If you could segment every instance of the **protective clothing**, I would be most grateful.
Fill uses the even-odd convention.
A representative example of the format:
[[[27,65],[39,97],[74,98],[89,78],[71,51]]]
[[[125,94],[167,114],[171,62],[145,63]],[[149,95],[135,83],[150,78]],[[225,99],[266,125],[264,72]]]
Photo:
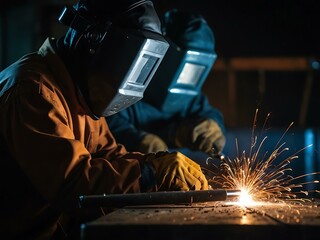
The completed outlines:
[[[221,152],[225,145],[226,140],[224,135],[221,129],[217,123],[211,119],[186,119],[182,120],[176,131],[175,140],[177,147],[185,147],[189,148],[193,150],[199,150],[208,153],[212,151],[213,147],[217,153],[221,153]]]
[[[161,157],[148,159],[147,162],[151,163],[155,171],[155,175],[157,180],[157,186],[159,190],[186,190],[184,191],[193,190],[208,190],[208,182],[206,178],[203,174],[199,165],[181,153],[179,152],[173,152],[168,154],[165,154]]]
[[[126,109],[114,115],[107,118],[108,123],[111,130],[119,142],[123,143],[129,151],[141,151],[140,144],[146,134],[153,134],[164,140],[169,149],[173,149],[189,147],[193,150],[207,149],[211,142],[216,144],[220,152],[223,148],[225,139],[225,128],[222,113],[216,108],[210,104],[207,97],[201,90],[202,85],[207,73],[211,68],[212,61],[203,63],[201,58],[196,59],[191,57],[196,52],[200,55],[216,56],[214,49],[214,39],[212,31],[202,16],[193,13],[174,10],[166,12],[162,26],[166,39],[170,42],[170,46],[158,70],[153,79],[147,88],[143,99]],[[220,139],[213,134],[206,134],[210,139],[201,141],[201,143],[192,141],[195,145],[191,146],[190,141],[186,146],[176,141],[176,132],[179,127],[183,127],[184,123],[183,119],[192,119],[198,121],[205,119],[211,119],[219,126],[214,128],[224,136]],[[190,66],[191,63],[195,65],[206,67],[204,73],[195,85],[181,84],[182,78],[178,77],[185,65]],[[175,89],[179,89],[182,91],[169,91],[173,85]],[[190,130],[188,136],[192,136]],[[189,76],[196,76],[190,73]],[[187,143],[187,138],[183,143]]]
[[[76,4],[75,8],[66,6],[58,20],[69,27],[70,25],[70,29],[63,42],[70,48],[69,62],[80,90],[85,99],[92,116],[96,118],[103,116],[109,116],[133,104],[141,99],[145,90],[152,78],[163,58],[169,46],[167,42],[161,34],[159,19],[151,1],[139,1],[129,5],[116,15],[108,16],[110,18],[94,16],[96,9],[90,11],[90,0],[84,4]],[[102,6],[109,4],[98,1]]]
[[[154,134],[149,134],[151,133],[147,134],[142,138],[142,139],[140,143],[139,148],[138,150],[145,153],[147,152],[148,153],[162,151],[166,151],[168,150],[168,146],[166,144],[161,138]]]
[[[1,216],[5,221],[1,222],[0,231],[5,236],[9,236],[13,239],[51,239],[58,227],[60,219],[73,219],[86,221],[90,220],[78,208],[77,200],[80,195],[118,193],[124,193],[156,190],[156,182],[163,182],[164,175],[155,176],[146,161],[151,159],[166,160],[167,152],[162,155],[148,154],[144,155],[138,152],[128,152],[123,145],[117,144],[106,123],[104,118],[94,119],[87,115],[84,106],[85,100],[79,92],[65,65],[56,52],[56,39],[47,39],[38,52],[26,55],[0,73],[0,143],[1,165],[0,183],[2,208]],[[190,169],[182,155],[170,155],[170,159],[178,166],[184,164],[185,168]],[[200,172],[183,169],[188,179],[192,179],[192,175],[203,178]],[[170,182],[170,188],[175,189],[183,188],[180,182]],[[169,175],[174,175],[176,170],[172,168],[165,170],[164,165],[156,170],[167,171]],[[188,180],[190,187],[192,180]],[[99,217],[94,212],[94,217]],[[187,161],[190,165],[194,163]]]
[[[0,113],[1,152],[2,168],[0,186],[3,195],[2,202],[7,210],[1,214],[6,221],[1,224],[11,236],[23,239],[36,239],[36,233],[42,232],[51,236],[55,230],[61,211],[73,211],[76,205],[75,201],[80,194],[88,193],[136,192],[140,190],[139,180],[141,176],[139,163],[134,156],[127,157],[125,147],[116,144],[103,118],[96,120],[85,114],[82,96],[77,94],[77,89],[61,60],[55,54],[53,48],[55,41],[48,38],[38,52],[26,56],[0,73]]]

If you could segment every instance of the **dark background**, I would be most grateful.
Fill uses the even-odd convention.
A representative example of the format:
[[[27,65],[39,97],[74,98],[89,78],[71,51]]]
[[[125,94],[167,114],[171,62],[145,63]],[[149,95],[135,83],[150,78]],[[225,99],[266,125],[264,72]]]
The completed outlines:
[[[286,57],[301,57],[312,60],[318,60],[320,55],[320,38],[319,34],[320,12],[320,1],[314,0],[227,0],[221,1],[199,0],[188,1],[182,0],[154,0],[155,7],[160,16],[167,10],[174,8],[198,12],[203,15],[214,31],[216,44],[216,50],[219,60],[227,61],[235,57],[273,57],[277,58]],[[303,71],[287,72],[265,72],[264,90],[261,92],[261,84],[258,71],[236,72],[237,79],[236,96],[235,103],[231,103],[228,99],[230,88],[226,71],[213,69],[208,77],[203,89],[208,95],[210,102],[221,110],[224,114],[227,127],[242,127],[251,126],[254,113],[256,108],[260,109],[262,119],[267,113],[271,113],[270,124],[274,127],[283,127],[294,121],[298,127],[318,127],[320,123],[320,115],[318,111],[320,104],[317,95],[320,89],[319,82],[319,72],[315,66],[313,73],[312,92],[308,95],[309,101],[306,110],[307,114],[303,123],[299,122],[303,93],[306,81],[307,73]],[[57,22],[57,18],[64,4],[72,5],[76,1],[49,0],[37,1],[1,1],[0,14],[0,43],[1,48],[0,69],[2,69],[24,54],[38,49],[44,39],[48,36],[60,37],[66,28]],[[235,110],[233,114],[229,113],[232,106]]]
[[[313,56],[320,53],[318,28],[320,21],[320,5],[319,1],[313,0],[307,0],[303,1],[295,0],[229,0],[221,1],[199,0],[192,1],[174,0],[156,0],[154,1],[159,13],[161,13],[170,8],[176,8],[195,11],[201,13],[207,20],[214,31],[217,44],[217,51],[220,57],[249,56],[302,56]]]
[[[320,0],[224,0],[220,1],[208,0],[154,0],[155,7],[159,15],[172,8],[194,11],[203,15],[214,31],[218,60],[228,62],[237,57],[255,58],[260,57],[268,57],[281,58],[286,57],[295,58],[300,57],[306,59],[310,62],[309,72],[303,71],[282,71],[264,72],[265,81],[261,81],[261,72],[255,70],[235,73],[237,86],[232,88],[228,72],[224,69],[218,68],[216,63],[203,87],[203,91],[207,94],[211,103],[222,111],[227,129],[227,144],[225,150],[226,156],[233,156],[244,150],[250,148],[254,114],[257,107],[259,111],[257,126],[262,127],[267,114],[271,113],[263,135],[269,135],[264,147],[269,152],[276,147],[279,140],[285,141],[294,153],[312,142],[313,147],[301,153],[302,162],[297,162],[296,171],[300,173],[320,169],[320,154],[318,150],[320,146],[320,101],[319,96],[320,90],[319,71],[320,43],[319,25],[320,21]],[[58,23],[57,18],[65,4],[71,5],[76,1],[50,0],[21,1],[12,0],[0,2],[0,70],[4,68],[26,53],[37,50],[47,36],[58,37],[63,34],[65,27]],[[305,107],[306,115],[304,122],[299,121],[307,76],[311,73],[312,77],[310,91],[307,95],[309,101]],[[235,91],[236,97],[233,102],[230,101],[230,90]],[[291,122],[295,122],[283,139],[282,136]],[[235,140],[238,140],[238,147]]]

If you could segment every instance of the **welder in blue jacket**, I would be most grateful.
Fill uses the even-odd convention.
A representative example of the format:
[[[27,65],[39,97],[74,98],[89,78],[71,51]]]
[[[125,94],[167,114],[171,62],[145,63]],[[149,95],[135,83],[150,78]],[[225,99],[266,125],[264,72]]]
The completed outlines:
[[[131,151],[154,152],[180,148],[184,148],[193,151],[200,151],[208,154],[213,150],[217,153],[221,153],[226,143],[224,122],[222,113],[208,102],[207,96],[202,91],[202,87],[216,59],[214,35],[212,30],[206,21],[200,14],[173,9],[165,13],[162,19],[162,28],[163,34],[170,44],[169,49],[152,81],[146,90],[142,100],[120,112],[107,118],[110,129],[118,141],[122,143]]]

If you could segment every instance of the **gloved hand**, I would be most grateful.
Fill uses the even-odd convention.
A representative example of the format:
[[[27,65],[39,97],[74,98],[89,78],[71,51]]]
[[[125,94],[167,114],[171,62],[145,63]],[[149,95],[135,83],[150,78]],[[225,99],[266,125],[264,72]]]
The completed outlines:
[[[148,133],[142,139],[139,145],[139,151],[144,153],[148,153],[162,151],[166,151],[168,150],[168,146],[166,144],[161,138],[154,134]]]
[[[191,120],[187,119],[182,122],[177,129],[175,137],[175,142],[178,147],[186,147],[192,150],[199,150],[210,154],[211,149],[215,148],[216,152],[219,153],[223,150],[226,142],[226,139],[220,127],[214,120],[210,119],[201,119]]]
[[[194,190],[208,190],[208,182],[204,174],[202,173],[200,165],[199,165],[183,154],[179,152],[161,152],[156,154],[152,157],[146,160],[153,166],[155,176],[157,183],[158,190],[168,191],[169,190],[175,191],[179,190],[183,191]]]

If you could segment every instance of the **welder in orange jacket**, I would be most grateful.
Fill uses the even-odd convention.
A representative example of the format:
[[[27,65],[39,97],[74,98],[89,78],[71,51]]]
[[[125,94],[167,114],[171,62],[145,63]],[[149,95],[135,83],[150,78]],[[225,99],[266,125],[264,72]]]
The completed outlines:
[[[60,22],[69,26],[68,32],[59,39],[47,38],[38,52],[24,56],[0,73],[0,140],[1,172],[0,176],[1,202],[1,215],[0,234],[19,239],[52,239],[62,227],[66,237],[74,219],[84,221],[88,220],[77,204],[80,195],[123,193],[168,190],[195,190],[208,189],[208,183],[198,164],[179,152],[161,152],[146,154],[135,152],[127,152],[126,147],[117,143],[109,129],[104,117],[111,115],[139,101],[152,78],[168,48],[168,44],[161,34],[159,20],[151,1],[120,0],[113,2],[113,8],[104,0],[80,1],[75,6],[66,7],[59,18]]]

